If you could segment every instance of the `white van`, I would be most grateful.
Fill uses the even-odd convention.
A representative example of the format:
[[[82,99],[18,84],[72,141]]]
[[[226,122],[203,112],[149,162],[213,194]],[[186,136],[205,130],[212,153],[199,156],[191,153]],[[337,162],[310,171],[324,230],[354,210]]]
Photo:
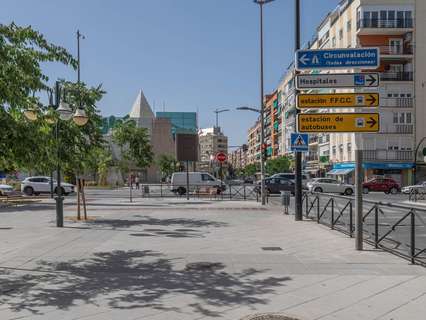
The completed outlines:
[[[221,180],[217,179],[208,173],[202,172],[189,172],[189,192],[193,191],[201,187],[213,187],[218,189],[218,194],[219,192],[225,190],[225,186]],[[187,172],[176,172],[172,174],[171,181],[171,191],[182,195],[186,193],[187,183]]]

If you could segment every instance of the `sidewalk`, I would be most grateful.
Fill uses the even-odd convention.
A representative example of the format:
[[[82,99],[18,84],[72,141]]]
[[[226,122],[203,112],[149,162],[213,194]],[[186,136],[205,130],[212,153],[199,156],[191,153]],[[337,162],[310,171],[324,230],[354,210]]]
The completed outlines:
[[[89,199],[89,215],[95,219],[89,223],[66,221],[63,229],[54,228],[54,205],[49,201],[32,207],[31,211],[20,209],[0,213],[0,319],[143,319],[152,320],[239,319],[247,315],[266,312],[280,312],[303,320],[324,319],[338,319],[423,320],[426,313],[426,268],[409,265],[406,260],[368,247],[362,252],[355,251],[353,239],[310,221],[295,222],[293,216],[284,216],[275,208],[263,208],[255,202],[230,202],[176,199],[137,199],[130,205],[127,200],[112,197]],[[66,215],[75,215],[74,205],[67,204],[65,208]]]

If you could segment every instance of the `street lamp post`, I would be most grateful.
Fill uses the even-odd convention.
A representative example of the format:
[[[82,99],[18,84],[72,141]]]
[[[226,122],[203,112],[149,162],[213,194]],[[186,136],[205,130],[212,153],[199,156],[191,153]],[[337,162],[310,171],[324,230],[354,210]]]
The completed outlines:
[[[264,133],[263,108],[260,109],[252,107],[245,106],[236,108],[238,110],[243,110],[255,112],[260,114],[261,128],[261,156],[260,160],[261,178],[261,201],[262,205],[266,205],[265,180],[264,182],[265,177],[265,165],[264,161],[263,156],[264,138]],[[262,101],[262,107],[263,105],[263,99]]]
[[[214,112],[216,115],[216,128],[220,127],[219,126],[218,118],[218,114],[221,113],[226,112],[231,110],[229,109],[225,109],[221,108],[223,109],[217,108],[219,109],[214,110]]]
[[[260,11],[260,110],[261,132],[261,146],[264,147],[264,86],[263,63],[263,5],[271,2],[275,0],[254,0],[255,3],[259,5]],[[265,175],[265,165],[263,157],[263,153],[262,153],[260,165],[261,173],[261,201],[262,205],[266,205],[265,194],[265,185],[264,181]]]

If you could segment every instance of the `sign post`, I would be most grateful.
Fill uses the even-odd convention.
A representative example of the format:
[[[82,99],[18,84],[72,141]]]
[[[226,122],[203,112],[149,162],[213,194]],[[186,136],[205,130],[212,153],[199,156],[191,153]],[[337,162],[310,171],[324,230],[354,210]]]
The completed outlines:
[[[355,246],[356,250],[363,250],[363,213],[362,186],[363,178],[362,159],[363,155],[362,150],[357,149],[355,152]]]
[[[299,94],[297,97],[297,103],[296,107],[300,109],[304,109],[323,108],[359,108],[378,107],[380,98],[378,93],[336,93],[332,94]]]
[[[315,133],[332,133],[355,132],[371,133],[378,132],[380,128],[379,117],[379,113],[300,113],[297,118],[297,131],[306,133],[310,132]]]
[[[349,48],[345,49],[297,50],[295,59],[296,61],[296,69],[301,71],[305,70],[320,69],[349,69],[353,68],[370,69],[375,69],[379,67],[380,63],[380,54],[378,48]]]
[[[290,137],[291,142],[291,146],[290,147],[292,152],[308,152],[309,148],[309,138],[308,134],[296,133],[291,133],[291,139]]]
[[[370,88],[374,88],[378,87],[380,82],[379,73],[373,72],[375,73],[369,72],[371,73],[340,73],[318,74],[299,74],[296,78],[296,87],[301,90],[306,89],[325,88],[329,88],[333,89],[338,88],[361,88],[365,87]]]

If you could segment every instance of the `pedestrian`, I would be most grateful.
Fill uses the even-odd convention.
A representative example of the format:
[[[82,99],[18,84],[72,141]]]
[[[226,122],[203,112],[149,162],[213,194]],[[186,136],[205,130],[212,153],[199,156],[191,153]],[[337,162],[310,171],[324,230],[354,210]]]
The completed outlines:
[[[135,179],[136,189],[139,190],[140,188],[140,180],[139,175],[136,175]]]

